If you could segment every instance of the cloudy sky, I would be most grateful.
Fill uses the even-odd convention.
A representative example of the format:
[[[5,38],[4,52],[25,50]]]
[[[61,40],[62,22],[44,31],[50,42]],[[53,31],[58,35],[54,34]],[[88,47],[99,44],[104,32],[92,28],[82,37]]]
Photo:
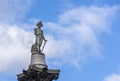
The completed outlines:
[[[0,81],[17,81],[16,75],[22,72],[23,69],[28,69],[30,62],[31,51],[31,46],[34,42],[34,34],[33,30],[37,22],[41,20],[44,25],[42,29],[44,31],[45,37],[48,41],[45,47],[44,52],[46,56],[46,60],[48,68],[55,69],[59,69],[61,70],[59,78],[57,81],[120,81],[120,0],[18,0],[0,0]]]

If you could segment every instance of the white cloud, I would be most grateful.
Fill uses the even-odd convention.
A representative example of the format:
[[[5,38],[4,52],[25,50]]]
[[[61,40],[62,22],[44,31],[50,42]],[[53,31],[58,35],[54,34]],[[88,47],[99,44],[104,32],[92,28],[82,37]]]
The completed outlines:
[[[24,67],[29,66],[25,64],[29,64],[28,61],[29,63],[30,55],[30,47],[33,41],[33,36],[31,32],[27,31],[26,31],[15,25],[5,25],[0,23],[0,64],[2,64],[2,66],[0,68],[0,72],[8,71],[9,72],[13,67],[15,70],[16,71],[20,70],[17,68],[20,68],[24,66]]]
[[[0,0],[0,22],[8,23],[12,23],[16,22],[16,24],[18,20],[19,21],[24,18],[26,13],[29,9],[31,5],[31,1],[33,0]]]
[[[18,0],[20,1],[16,0],[0,0],[0,52],[1,50],[0,57],[0,62],[2,65],[0,68],[0,72],[4,72],[6,71],[10,73],[19,70],[18,68],[22,68],[27,66],[26,63],[28,63],[30,58],[29,59],[30,53],[30,45],[33,39],[33,34],[30,34],[32,33],[21,28],[21,27],[25,28],[25,26],[30,26],[31,28],[31,25],[23,23],[22,24],[24,25],[18,26],[16,23],[20,22],[25,17],[26,13],[30,8],[32,0]],[[15,70],[12,72],[12,71],[11,70],[14,66]]]
[[[108,76],[103,80],[106,81],[120,81],[120,74],[112,74]]]
[[[89,57],[89,61],[90,60],[93,58],[98,58],[102,56],[101,52],[102,44],[100,43],[100,39],[103,33],[109,32],[111,28],[110,29],[112,21],[119,9],[119,5],[115,6],[108,6],[104,7],[90,6],[89,7],[85,6],[75,8],[71,10],[66,11],[63,13],[59,15],[59,18],[57,22],[48,22],[45,24],[46,28],[47,31],[48,29],[48,37],[51,39],[48,39],[48,47],[47,45],[45,51],[48,56],[48,59],[51,55],[55,57],[54,61],[59,61],[59,63],[71,65],[73,65],[79,68],[82,63],[83,65],[85,61],[86,62]]]
[[[120,81],[120,66],[119,66],[116,68],[117,72],[116,73],[112,73],[106,76],[103,81]]]

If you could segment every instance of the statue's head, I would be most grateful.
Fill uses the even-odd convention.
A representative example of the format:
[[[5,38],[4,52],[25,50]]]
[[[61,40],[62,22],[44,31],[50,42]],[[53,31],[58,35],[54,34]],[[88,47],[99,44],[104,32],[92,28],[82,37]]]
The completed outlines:
[[[35,25],[39,27],[37,28],[41,28],[43,26],[42,21],[40,21]]]

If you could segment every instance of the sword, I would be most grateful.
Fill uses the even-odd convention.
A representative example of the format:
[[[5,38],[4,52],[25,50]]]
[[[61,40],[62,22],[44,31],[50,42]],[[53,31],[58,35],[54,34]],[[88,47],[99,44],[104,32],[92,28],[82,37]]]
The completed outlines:
[[[45,41],[41,51],[43,52],[44,46],[45,48],[46,41]]]

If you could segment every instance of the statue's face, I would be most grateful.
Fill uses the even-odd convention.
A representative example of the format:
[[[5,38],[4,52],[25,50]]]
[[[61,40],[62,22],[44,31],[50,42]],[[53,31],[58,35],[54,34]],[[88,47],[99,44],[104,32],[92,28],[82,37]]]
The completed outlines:
[[[38,28],[41,28],[43,26],[38,26]]]

